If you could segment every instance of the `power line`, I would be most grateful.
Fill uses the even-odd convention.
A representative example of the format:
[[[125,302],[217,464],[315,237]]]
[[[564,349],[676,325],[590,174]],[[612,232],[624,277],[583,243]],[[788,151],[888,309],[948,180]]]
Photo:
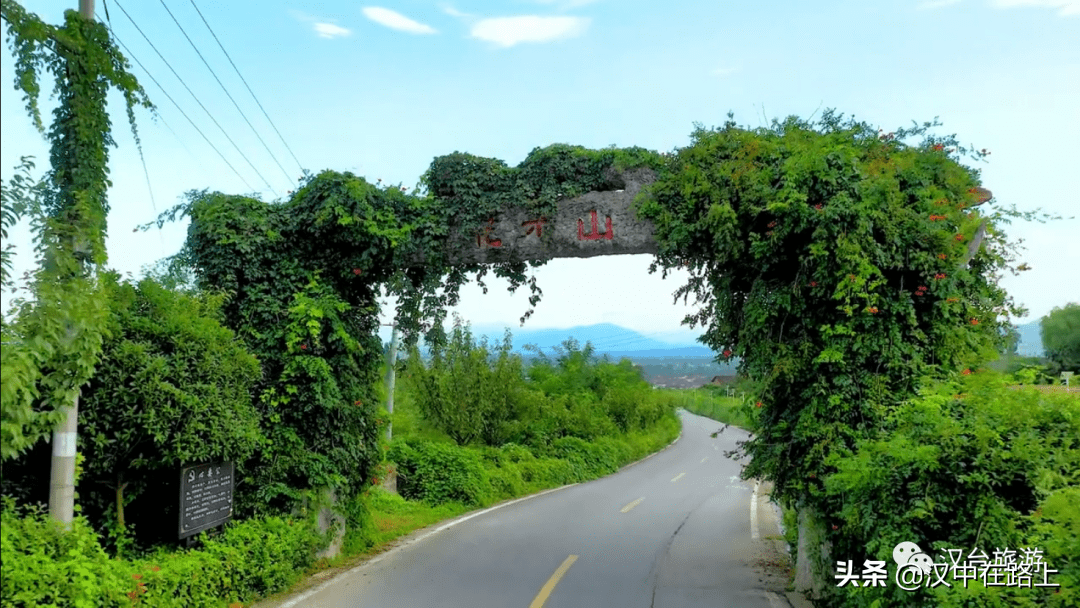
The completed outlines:
[[[253,91],[244,78],[203,15],[193,0],[190,0],[191,3],[223,52],[262,112],[274,130],[278,135],[282,142],[303,173],[304,168],[291,149],[280,132],[267,113]]]
[[[293,179],[285,170],[281,164],[254,127],[243,111],[214,71],[168,7],[163,0],[159,0],[162,5],[200,58],[213,76],[219,85],[236,108],[255,135],[277,165],[291,185]]]
[[[164,88],[119,39],[110,26],[109,29],[113,36],[124,50],[159,88],[162,92],[174,105],[193,127],[247,187],[251,191],[255,190],[227,159],[213,143],[209,139]]]
[[[184,81],[156,47],[145,33],[141,29],[130,15],[118,1],[114,0],[116,4],[148,43],[155,52],[178,79],[199,105],[207,114],[214,123],[220,129],[227,139],[266,185],[276,196],[280,196],[252,163],[238,146]]]

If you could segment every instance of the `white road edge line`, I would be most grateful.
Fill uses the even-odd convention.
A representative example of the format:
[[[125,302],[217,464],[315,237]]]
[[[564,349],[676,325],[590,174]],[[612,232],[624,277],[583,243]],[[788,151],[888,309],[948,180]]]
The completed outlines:
[[[751,533],[752,540],[759,540],[760,537],[758,521],[758,497],[759,483],[755,482],[754,490],[750,502],[750,511]]]
[[[323,583],[278,606],[278,608],[293,608],[314,595],[321,592],[333,584],[344,579],[349,575],[356,573],[409,546],[419,542],[435,534],[453,526],[473,518],[513,504],[555,492],[578,485],[575,483],[506,502],[465,516],[445,524],[412,540],[391,549],[355,567],[350,570]]]
[[[788,604],[786,601],[781,600],[781,598],[774,593],[770,591],[765,591],[766,598],[767,598],[772,608],[787,608]]]

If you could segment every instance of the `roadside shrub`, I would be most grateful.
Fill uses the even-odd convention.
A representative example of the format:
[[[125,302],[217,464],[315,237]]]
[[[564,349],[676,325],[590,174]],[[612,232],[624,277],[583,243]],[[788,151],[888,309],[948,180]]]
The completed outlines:
[[[535,460],[536,456],[527,447],[513,443],[508,443],[501,446],[501,451],[504,457],[510,462],[517,463]]]
[[[825,481],[830,496],[843,497],[843,509],[832,515],[834,555],[890,560],[892,549],[900,541],[913,541],[936,558],[938,551],[959,547],[966,555],[979,548],[992,558],[994,548],[1038,547],[1045,550],[1045,561],[1058,572],[1051,581],[1062,584],[1062,592],[1045,596],[1046,605],[1033,603],[1035,595],[1046,595],[1045,590],[988,589],[985,593],[954,588],[907,592],[898,588],[845,590],[843,606],[872,606],[875,599],[891,606],[985,606],[1074,605],[1076,584],[1080,578],[1080,561],[1077,557],[1080,503],[1068,500],[1080,491],[1080,399],[1067,395],[1044,395],[1035,390],[1007,391],[1000,375],[977,372],[963,382],[930,387],[919,397],[906,402],[888,417],[888,432],[875,441],[861,441],[855,454],[829,460],[838,471]]]
[[[404,498],[418,500],[434,505],[450,502],[459,502],[466,505],[480,505],[484,497],[490,493],[491,487],[481,460],[476,452],[448,443],[404,440],[393,442],[387,457],[398,465],[398,490]]]
[[[38,506],[19,510],[10,498],[4,497],[0,534],[4,575],[0,581],[0,606],[108,607],[129,607],[134,603],[151,608],[182,608],[190,606],[213,606],[232,601],[245,602],[284,589],[314,562],[314,554],[326,539],[316,531],[313,519],[289,521],[274,517],[244,521],[229,525],[218,537],[202,537],[203,547],[195,550],[174,551],[161,548],[139,560],[110,559],[84,517],[76,517],[69,532],[64,533]]]
[[[507,463],[497,467],[488,467],[487,472],[492,492],[491,496],[495,501],[517,497],[527,493],[520,466],[511,463]]]
[[[567,485],[579,481],[578,476],[573,464],[568,461],[552,458],[537,458],[539,459],[521,463],[521,473],[523,481],[535,488]]]
[[[3,564],[3,575],[0,579],[0,606],[54,606],[61,608],[92,605],[119,606],[126,600],[122,591],[127,585],[119,570],[100,545],[97,536],[84,517],[75,517],[69,532],[63,532],[41,507],[27,507],[18,514],[13,499],[3,496],[2,524],[0,528],[0,558]]]
[[[577,437],[566,437],[555,441],[552,446],[555,457],[565,459],[576,465],[578,481],[602,476],[613,472],[618,468],[617,456],[599,444],[587,442]]]

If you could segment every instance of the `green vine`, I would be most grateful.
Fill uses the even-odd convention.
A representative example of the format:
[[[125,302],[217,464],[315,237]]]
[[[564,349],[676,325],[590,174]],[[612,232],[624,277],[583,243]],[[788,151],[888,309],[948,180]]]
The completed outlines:
[[[836,459],[851,453],[860,439],[883,433],[888,413],[920,391],[927,380],[965,373],[993,356],[1009,331],[1009,316],[1024,313],[996,282],[1016,252],[997,226],[1009,217],[1036,217],[1011,210],[983,211],[978,200],[979,172],[958,162],[965,155],[981,161],[987,153],[960,146],[955,138],[930,136],[931,122],[887,134],[829,111],[816,124],[795,118],[758,130],[740,128],[731,120],[718,129],[696,128],[690,145],[676,153],[676,170],[664,174],[647,189],[641,214],[655,223],[660,253],[651,270],[689,269],[691,279],[676,292],[676,299],[693,295],[702,306],[684,322],[705,329],[701,340],[727,359],[741,358],[740,371],[763,386],[746,411],[757,423],[754,436],[743,448],[751,457],[743,476],[775,481],[774,496],[791,504],[808,504],[824,514],[837,511],[822,489]],[[979,243],[975,235],[985,231],[987,238]]]
[[[106,102],[108,90],[116,87],[124,96],[135,141],[139,143],[134,117],[134,106],[152,107],[103,25],[83,19],[76,11],[66,11],[64,27],[48,25],[12,0],[2,0],[0,15],[7,26],[7,43],[15,56],[16,87],[23,92],[27,110],[36,128],[51,142],[51,168],[40,198],[42,215],[36,218],[35,251],[41,264],[31,281],[32,302],[16,301],[16,323],[4,327],[3,371],[2,404],[2,459],[12,458],[47,435],[62,417],[61,408],[69,405],[92,374],[101,352],[102,333],[108,308],[97,279],[107,259],[104,242],[108,208],[108,147],[114,145]],[[40,74],[44,69],[52,73],[57,104],[48,132],[44,127],[39,106]],[[15,222],[24,210],[11,208]]]
[[[231,297],[224,310],[228,322],[262,361],[266,380],[257,392],[264,416],[274,423],[274,445],[244,467],[248,509],[282,508],[301,491],[336,480],[367,479],[381,459],[375,435],[375,373],[383,358],[377,337],[380,290],[399,297],[398,323],[406,345],[414,345],[422,335],[433,346],[447,343],[442,328],[447,308],[456,304],[460,287],[471,279],[482,283],[488,272],[509,279],[511,292],[527,284],[533,293],[522,323],[542,296],[534,277],[526,276],[527,268],[540,266],[543,261],[458,265],[446,247],[451,234],[478,230],[496,213],[519,206],[551,217],[559,200],[592,191],[623,188],[622,171],[640,167],[662,168],[666,161],[658,154],[637,148],[594,151],[560,144],[534,151],[517,167],[508,167],[502,161],[458,153],[436,158],[411,194],[404,187],[370,183],[352,174],[327,171],[306,178],[290,199],[280,204],[204,191],[190,191],[184,201],[142,229],[190,216],[189,236],[181,253],[160,265],[159,272],[178,278],[191,271],[199,288],[225,291]],[[329,426],[312,421],[335,419]],[[324,435],[332,427],[338,435]]]

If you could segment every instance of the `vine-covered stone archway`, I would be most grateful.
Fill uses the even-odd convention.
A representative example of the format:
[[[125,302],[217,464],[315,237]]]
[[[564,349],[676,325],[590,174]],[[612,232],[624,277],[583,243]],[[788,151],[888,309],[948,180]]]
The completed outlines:
[[[975,364],[1002,339],[1011,302],[995,279],[1010,260],[1008,245],[994,223],[1003,213],[984,217],[974,208],[989,198],[975,170],[960,163],[965,154],[979,161],[985,154],[960,147],[952,137],[934,137],[929,124],[887,133],[828,112],[816,123],[793,118],[765,129],[746,129],[730,121],[715,129],[696,128],[690,145],[667,155],[637,148],[592,150],[562,144],[534,150],[518,167],[458,152],[435,159],[413,192],[330,170],[310,177],[288,201],[270,204],[246,197],[196,191],[161,220],[190,214],[188,241],[174,264],[192,269],[201,286],[229,291],[228,320],[263,362],[265,377],[258,396],[265,416],[276,421],[265,453],[243,467],[247,488],[237,488],[247,509],[265,508],[296,497],[300,488],[332,485],[354,492],[378,462],[374,386],[382,349],[377,337],[380,288],[400,297],[398,321],[409,343],[423,334],[438,343],[446,307],[456,304],[460,285],[491,273],[509,279],[511,291],[528,284],[534,306],[543,294],[527,272],[551,258],[636,253],[654,253],[653,271],[684,268],[691,277],[673,296],[694,295],[701,308],[685,322],[704,327],[702,341],[726,359],[739,357],[741,372],[761,382],[746,475],[772,480],[777,498],[821,514],[835,511],[823,486],[833,456],[852,452],[859,438],[878,432],[891,408],[918,389],[923,378],[952,374]],[[857,537],[834,538],[842,548]]]

